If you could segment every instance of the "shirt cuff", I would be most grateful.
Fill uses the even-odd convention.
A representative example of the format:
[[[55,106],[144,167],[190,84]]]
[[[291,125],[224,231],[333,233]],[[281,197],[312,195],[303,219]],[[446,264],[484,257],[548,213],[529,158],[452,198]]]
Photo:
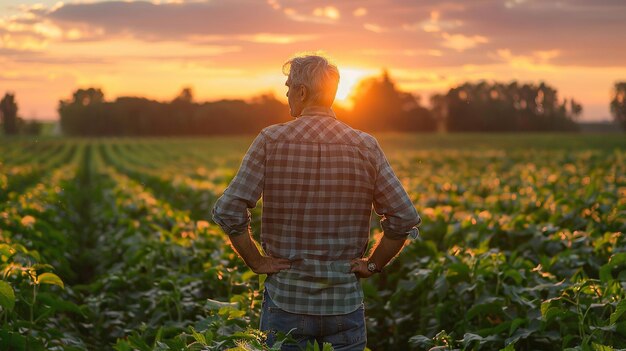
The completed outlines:
[[[390,228],[386,220],[381,221],[381,226],[383,230],[383,234],[389,238],[395,240],[405,239],[409,238],[415,240],[419,238],[420,233],[418,228],[421,224],[421,219],[418,215],[418,220],[417,224],[406,231],[401,230],[397,230]]]
[[[219,225],[226,235],[231,236],[236,236],[251,232],[250,231],[250,226],[248,222],[242,225],[232,226],[227,225],[216,213],[215,208],[213,208],[212,212],[212,216],[215,223]]]

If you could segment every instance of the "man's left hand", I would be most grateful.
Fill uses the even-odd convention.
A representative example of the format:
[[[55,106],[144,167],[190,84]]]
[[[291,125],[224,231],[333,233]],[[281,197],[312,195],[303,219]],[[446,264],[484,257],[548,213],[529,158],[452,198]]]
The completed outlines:
[[[290,260],[282,258],[278,258],[266,256],[261,256],[258,261],[254,262],[250,267],[252,271],[258,274],[269,274],[276,273],[282,270],[290,269],[291,265]]]

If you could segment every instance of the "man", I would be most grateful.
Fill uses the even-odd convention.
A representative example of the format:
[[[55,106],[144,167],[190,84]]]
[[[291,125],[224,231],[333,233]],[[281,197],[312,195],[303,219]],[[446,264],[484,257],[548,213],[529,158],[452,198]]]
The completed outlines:
[[[283,349],[304,347],[309,342],[330,342],[336,350],[364,350],[366,343],[363,295],[359,280],[379,272],[401,249],[408,235],[417,236],[420,219],[409,197],[392,170],[375,138],[337,120],[331,108],[340,78],[337,67],[319,55],[296,56],[284,64],[283,71],[288,77],[286,83],[290,113],[296,120],[264,128],[254,141],[244,157],[239,171],[213,209],[213,218],[229,236],[232,245],[249,267],[258,274],[267,274],[260,328],[268,333],[268,345],[274,344],[276,332],[290,333],[300,345],[283,345]],[[364,257],[369,238],[369,228],[372,205],[377,213],[383,216],[381,223],[384,234],[370,257]],[[251,237],[249,209],[253,208],[263,194],[263,209],[260,239],[264,254],[258,250]]]

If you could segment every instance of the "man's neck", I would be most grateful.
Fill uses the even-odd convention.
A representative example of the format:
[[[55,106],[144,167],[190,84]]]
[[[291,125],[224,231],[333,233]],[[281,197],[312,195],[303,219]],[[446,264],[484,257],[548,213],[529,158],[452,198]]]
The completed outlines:
[[[303,109],[299,117],[306,116],[316,116],[314,115],[330,116],[335,117],[335,115],[331,107],[318,105],[313,105],[315,106],[308,106],[304,108]]]

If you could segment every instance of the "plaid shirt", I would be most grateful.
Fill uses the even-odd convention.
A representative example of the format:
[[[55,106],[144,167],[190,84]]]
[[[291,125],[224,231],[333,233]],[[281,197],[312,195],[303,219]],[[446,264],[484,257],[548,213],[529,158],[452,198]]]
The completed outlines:
[[[416,238],[421,220],[408,195],[395,175],[375,138],[338,121],[330,108],[311,107],[304,110],[301,116],[292,121],[267,127],[257,136],[244,157],[238,173],[215,204],[212,217],[228,235],[238,235],[250,232],[250,210],[263,194],[261,244],[267,255],[293,260],[291,268],[268,276],[265,287],[276,305],[287,312],[317,315],[343,314],[352,312],[363,304],[363,294],[358,279],[350,270],[350,260],[363,256],[368,243],[372,205],[377,213],[383,216],[381,223],[385,236],[395,239],[405,238],[410,235]]]

